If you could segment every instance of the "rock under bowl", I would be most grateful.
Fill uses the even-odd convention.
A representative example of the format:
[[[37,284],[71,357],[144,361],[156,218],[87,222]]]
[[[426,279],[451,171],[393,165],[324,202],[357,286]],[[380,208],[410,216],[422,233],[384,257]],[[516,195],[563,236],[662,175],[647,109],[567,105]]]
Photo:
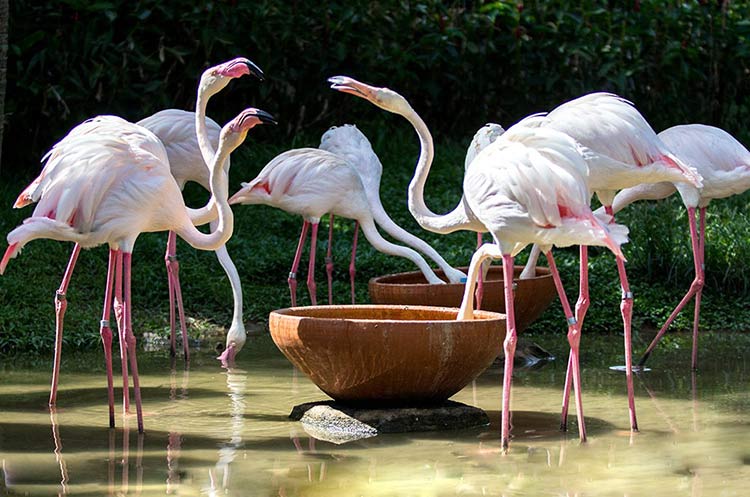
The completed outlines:
[[[420,271],[383,275],[369,280],[369,299],[375,304],[430,305],[448,307],[460,307],[464,291],[464,283],[429,284]],[[517,332],[521,332],[537,319],[557,295],[553,279],[549,269],[545,267],[536,267],[537,277],[526,279],[518,279],[524,266],[515,266],[514,277],[515,288],[514,299]],[[505,307],[503,281],[503,271],[501,266],[490,266],[484,284],[484,292],[481,309],[496,312],[505,313]],[[441,270],[435,270],[436,275],[447,282],[444,274]],[[463,267],[459,269],[466,273],[469,268]]]
[[[420,405],[441,402],[458,392],[490,365],[501,349],[505,334],[505,315],[486,311],[475,311],[473,321],[455,321],[458,309],[422,306],[360,305],[299,307],[282,309],[270,312],[269,323],[272,338],[284,355],[322,390],[337,401],[355,405]]]

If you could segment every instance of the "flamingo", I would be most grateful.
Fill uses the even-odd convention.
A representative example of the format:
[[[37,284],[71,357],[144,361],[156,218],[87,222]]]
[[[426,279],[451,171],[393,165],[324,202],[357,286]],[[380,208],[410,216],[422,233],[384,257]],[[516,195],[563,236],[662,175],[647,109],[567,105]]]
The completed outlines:
[[[206,116],[206,109],[210,98],[227,86],[232,79],[248,74],[253,75],[262,81],[264,76],[260,68],[247,58],[239,57],[203,71],[198,88],[195,112],[171,109],[162,110],[138,122],[158,136],[165,145],[173,175],[182,190],[188,181],[196,182],[208,190],[209,171],[207,166],[213,157],[221,128],[216,122]],[[244,345],[246,337],[242,315],[242,290],[238,272],[226,249],[223,245],[215,253],[232,286],[234,310],[231,325],[227,334],[225,352],[218,358],[224,361],[234,358]],[[165,262],[167,267],[170,299],[171,354],[175,355],[175,300],[180,318],[184,353],[187,360],[189,356],[187,336],[179,277],[179,264],[176,257],[176,236],[174,232],[169,232]],[[194,212],[196,225],[215,221],[215,212],[207,207]],[[224,173],[228,175],[229,164],[227,160]]]
[[[196,113],[173,109],[163,110],[136,123],[153,132],[165,145],[171,171],[181,189],[187,181],[195,181],[208,190],[209,169],[203,157],[213,157],[213,144],[217,143],[220,129],[219,125],[204,115],[208,99],[226,86],[230,80],[250,73],[263,80],[263,73],[253,62],[244,58],[237,58],[206,70],[202,75],[198,88]],[[73,250],[61,284],[55,295],[56,323],[56,333],[52,383],[49,404],[55,406],[60,366],[64,316],[67,306],[66,293],[81,248],[77,243]],[[179,266],[175,257],[176,241],[175,234],[170,231],[166,258],[170,298],[171,354],[175,355],[175,316],[174,301],[178,302],[185,358],[189,358],[187,334],[179,282]],[[234,310],[232,324],[227,335],[227,350],[239,350],[245,342],[245,332],[242,320],[242,293],[238,273],[224,246],[215,252],[231,283],[234,299]],[[41,193],[40,184],[49,173],[46,166],[37,178],[20,194],[13,207],[20,208],[36,202]],[[98,132],[100,124],[108,118],[100,115],[75,127],[68,136]],[[215,218],[215,211],[207,208],[189,210],[196,224],[204,224]],[[124,403],[126,410],[129,403],[127,395],[127,359],[122,350],[124,336],[120,334],[124,395]],[[117,296],[115,305],[117,320],[121,324],[121,305]],[[203,156],[199,144],[208,143],[207,153]],[[68,162],[54,162],[55,167],[67,167]],[[228,174],[229,160],[224,173]]]
[[[421,239],[413,235],[395,223],[388,215],[383,207],[379,192],[382,173],[382,165],[366,136],[354,125],[347,124],[342,126],[334,126],[323,134],[319,148],[333,153],[342,157],[347,160],[360,176],[376,223],[394,238],[423,253],[437,263],[451,283],[465,282],[466,275],[450,266],[438,252]],[[354,264],[357,241],[358,226],[355,230],[350,267],[352,302],[354,304]],[[331,299],[330,289],[333,265],[330,258],[331,238],[332,233],[329,229],[328,256],[326,261],[329,283],[329,304]]]
[[[122,295],[123,327],[126,338],[126,349],[132,372],[139,432],[144,432],[135,343],[131,320],[131,262],[134,245],[139,233],[173,230],[196,249],[214,250],[224,244],[233,232],[233,217],[227,202],[228,192],[227,177],[222,172],[222,165],[232,151],[243,142],[249,129],[260,123],[274,122],[270,114],[249,107],[221,129],[218,152],[212,160],[209,184],[212,193],[211,202],[216,205],[219,217],[217,229],[206,235],[194,227],[188,209],[184,204],[179,186],[171,174],[165,147],[155,135],[143,127],[113,116],[91,121],[98,128],[98,132],[70,134],[57,143],[47,155],[47,175],[39,180],[38,203],[32,216],[8,234],[8,247],[0,263],[0,275],[4,272],[8,263],[29,241],[40,238],[75,242],[85,249],[106,243],[110,246],[108,273],[101,329],[107,371],[110,426],[114,428],[114,403],[111,348],[112,335],[108,324],[113,291]]]
[[[286,151],[273,158],[252,181],[242,184],[242,188],[229,199],[229,204],[263,204],[282,209],[287,212],[302,215],[304,223],[288,280],[291,294],[292,306],[296,306],[296,276],[308,230],[311,226],[311,243],[307,285],[314,306],[316,302],[316,286],[314,278],[314,268],[318,227],[321,217],[326,214],[337,215],[357,221],[368,241],[379,251],[407,258],[416,264],[425,276],[429,283],[444,284],[435,274],[422,257],[413,249],[393,244],[385,239],[378,233],[368,197],[361,177],[351,163],[341,156],[316,148],[301,148]]]
[[[613,215],[611,204],[617,190],[641,184],[667,181],[677,183],[689,183],[699,188],[701,184],[701,177],[695,169],[686,165],[670,152],[670,148],[662,142],[645,119],[629,101],[610,93],[592,93],[564,103],[545,115],[534,115],[523,120],[517,125],[549,128],[566,133],[588,150],[585,154],[589,170],[588,184],[591,191],[596,193],[607,214]],[[632,432],[638,429],[635,408],[632,370],[631,329],[633,298],[628,282],[623,258],[616,258],[617,266],[622,291],[621,312],[623,320],[626,380],[630,425]],[[588,274],[588,250],[583,244],[580,248],[580,273],[579,296],[576,305],[576,319],[582,323],[589,305]],[[567,426],[567,414],[571,380],[568,373],[564,390],[560,429],[565,430]],[[533,249],[522,277],[532,276],[539,252],[539,247]],[[569,372],[572,359],[569,358]]]
[[[676,125],[661,132],[658,136],[684,162],[694,167],[703,178],[703,189],[687,183],[660,183],[639,185],[620,191],[613,199],[612,210],[618,212],[629,204],[642,199],[662,199],[678,191],[688,212],[689,227],[694,260],[695,277],[688,291],[670,315],[639,361],[642,367],[675,318],[688,302],[695,296],[692,354],[692,369],[697,369],[697,346],[701,298],[705,277],[704,255],[706,210],[711,200],[723,198],[750,190],[750,151],[725,130],[701,124]],[[700,211],[699,228],[696,214],[696,210]]]
[[[373,87],[344,76],[338,76],[328,79],[334,89],[360,97],[387,111],[401,115],[411,122],[418,133],[422,147],[409,190],[409,208],[422,227],[445,234],[461,229],[492,233],[494,244],[483,244],[473,256],[458,319],[471,319],[473,315],[473,294],[480,269],[486,258],[503,259],[507,319],[506,323],[505,358],[514,357],[516,334],[513,300],[513,256],[530,243],[539,243],[544,248],[568,322],[568,339],[571,346],[581,441],[586,439],[581,397],[578,349],[580,326],[573,317],[550,250],[552,245],[563,246],[582,243],[607,246],[619,258],[623,258],[619,245],[627,240],[627,228],[620,225],[606,225],[590,211],[587,183],[587,168],[578,145],[566,134],[552,130],[514,126],[484,149],[468,166],[464,180],[464,189],[461,201],[453,211],[443,217],[433,213],[424,204],[423,189],[432,161],[432,139],[426,125],[403,97],[390,89]],[[510,395],[513,361],[506,359],[503,385],[501,438],[503,448],[507,450],[510,436]]]

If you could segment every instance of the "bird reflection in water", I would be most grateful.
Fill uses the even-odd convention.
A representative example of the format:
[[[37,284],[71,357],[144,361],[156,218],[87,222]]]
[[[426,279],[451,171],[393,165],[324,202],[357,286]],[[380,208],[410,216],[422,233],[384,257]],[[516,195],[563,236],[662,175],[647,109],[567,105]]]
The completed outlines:
[[[230,465],[235,460],[237,451],[244,445],[242,437],[245,422],[247,375],[246,371],[235,367],[233,361],[229,361],[226,365],[226,378],[228,393],[230,400],[229,410],[231,418],[230,424],[231,432],[230,440],[221,444],[219,451],[219,459],[214,468],[209,469],[209,495],[223,495],[229,486],[230,474]]]
[[[60,468],[61,479],[60,484],[60,491],[57,495],[66,495],[68,492],[67,484],[69,480],[67,466],[62,454],[62,441],[60,436],[59,427],[56,410],[54,407],[50,407],[50,417],[53,439],[55,447],[54,450],[55,458]]]
[[[174,429],[170,428],[168,436],[167,451],[167,466],[166,493],[169,494],[175,493],[180,483],[179,458],[180,458],[183,438],[182,433]],[[182,379],[178,395],[176,364],[176,359],[173,355],[171,363],[170,382],[170,391],[169,398],[171,402],[188,399],[189,371],[187,363],[182,373]],[[178,420],[174,416],[169,419]]]

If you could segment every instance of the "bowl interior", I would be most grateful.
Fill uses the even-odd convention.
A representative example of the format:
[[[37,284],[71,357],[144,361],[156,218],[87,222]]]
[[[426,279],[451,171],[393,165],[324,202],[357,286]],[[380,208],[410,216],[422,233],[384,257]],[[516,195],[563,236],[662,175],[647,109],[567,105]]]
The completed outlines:
[[[408,305],[333,305],[331,306],[320,306],[298,307],[277,310],[273,313],[301,318],[312,318],[318,320],[325,320],[382,321],[386,322],[401,321],[405,322],[412,321],[455,321],[459,310],[454,308]],[[474,318],[483,320],[490,319],[502,319],[503,315],[485,311],[474,310]]]
[[[386,285],[421,285],[430,286],[426,279],[421,271],[408,272],[392,274],[376,277],[371,280],[374,283]],[[500,266],[490,266],[487,275],[486,282],[499,281],[503,281],[503,268]],[[537,276],[523,281],[530,281],[542,279],[551,278],[551,274],[549,268],[543,267],[536,267]],[[524,266],[515,266],[514,271],[514,278],[518,278]],[[444,281],[448,281],[442,270],[435,270],[435,274]],[[452,286],[459,286],[463,287],[465,283],[446,283]],[[468,267],[459,267],[458,269],[466,273],[468,272]]]

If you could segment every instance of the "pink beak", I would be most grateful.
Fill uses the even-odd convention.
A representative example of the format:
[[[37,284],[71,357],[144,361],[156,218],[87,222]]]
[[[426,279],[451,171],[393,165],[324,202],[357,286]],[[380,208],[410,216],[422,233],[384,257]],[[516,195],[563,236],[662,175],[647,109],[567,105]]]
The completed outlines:
[[[234,361],[236,354],[236,350],[234,344],[230,344],[224,351],[221,355],[216,358],[221,361],[222,365],[226,367],[234,366]]]

